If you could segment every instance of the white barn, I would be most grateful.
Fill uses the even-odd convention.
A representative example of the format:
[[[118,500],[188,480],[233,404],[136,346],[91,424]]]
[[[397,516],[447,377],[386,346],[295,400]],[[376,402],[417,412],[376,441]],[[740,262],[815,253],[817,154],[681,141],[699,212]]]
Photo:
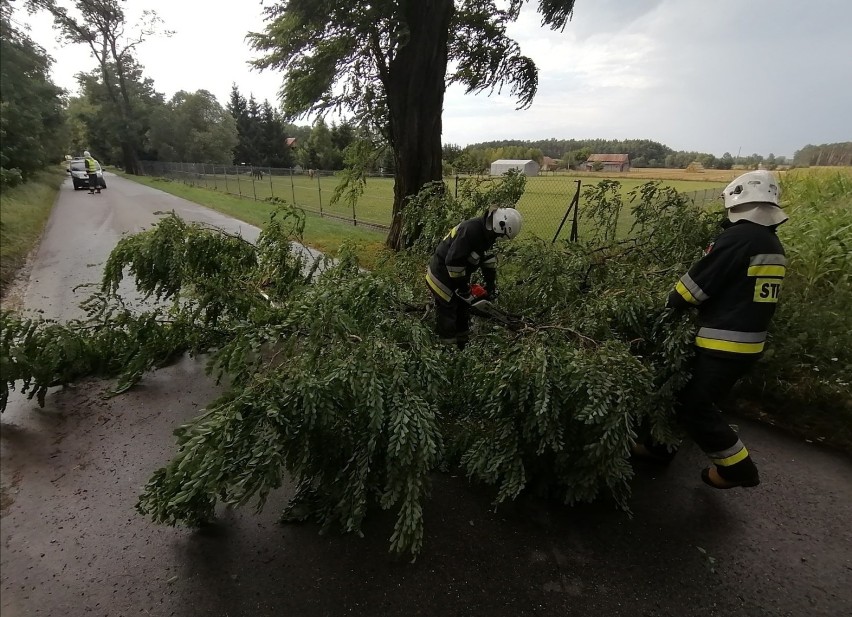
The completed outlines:
[[[535,160],[520,160],[502,159],[494,161],[491,165],[490,172],[490,176],[500,176],[510,170],[518,170],[526,176],[536,176],[539,174],[540,166]]]

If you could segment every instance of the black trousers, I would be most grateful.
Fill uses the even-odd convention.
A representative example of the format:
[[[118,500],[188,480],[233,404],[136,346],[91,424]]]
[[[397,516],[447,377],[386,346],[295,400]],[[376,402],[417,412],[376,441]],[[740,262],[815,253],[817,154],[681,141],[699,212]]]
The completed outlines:
[[[745,446],[724,418],[718,406],[730,393],[735,384],[750,371],[756,362],[754,358],[719,357],[698,351],[694,360],[691,379],[680,392],[676,404],[677,419],[688,435],[716,465],[719,475],[725,479],[733,481],[753,480],[757,477],[757,469]],[[661,453],[660,447],[654,447],[656,453]]]
[[[448,302],[433,292],[437,320],[436,329],[439,336],[446,343],[456,343],[459,348],[463,348],[469,339],[470,321],[470,306],[460,299],[454,296]]]
[[[89,192],[96,192],[94,191],[100,192],[100,185],[96,173],[88,173],[89,185]]]

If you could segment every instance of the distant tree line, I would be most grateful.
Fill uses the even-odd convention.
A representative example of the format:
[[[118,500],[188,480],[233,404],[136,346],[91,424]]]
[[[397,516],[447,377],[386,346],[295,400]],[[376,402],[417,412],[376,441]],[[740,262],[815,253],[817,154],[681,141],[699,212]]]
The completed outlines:
[[[852,165],[852,142],[839,142],[835,143],[818,145],[807,145],[800,150],[796,151],[793,158],[794,164],[798,166],[848,166]]]
[[[486,170],[493,161],[504,158],[513,159],[533,159],[541,164],[545,156],[554,159],[558,168],[573,169],[585,162],[593,154],[628,154],[632,167],[675,168],[684,169],[696,162],[708,169],[732,169],[735,165],[747,168],[756,168],[761,165],[770,169],[793,163],[782,156],[777,157],[772,153],[765,157],[756,153],[745,156],[735,157],[728,152],[719,157],[709,153],[690,151],[677,151],[659,142],[644,139],[616,140],[593,139],[587,140],[567,140],[548,139],[544,140],[507,140],[476,143],[463,148],[454,144],[444,144],[443,155],[446,170],[451,173],[478,173]],[[834,146],[832,160],[842,160],[840,144],[806,148],[830,149]]]

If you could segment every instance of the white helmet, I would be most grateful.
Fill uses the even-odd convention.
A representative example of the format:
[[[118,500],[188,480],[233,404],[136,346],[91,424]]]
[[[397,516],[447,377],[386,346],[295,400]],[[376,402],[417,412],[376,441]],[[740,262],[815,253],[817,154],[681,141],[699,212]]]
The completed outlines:
[[[499,208],[494,210],[490,218],[491,228],[499,237],[503,237],[507,239],[514,239],[520,233],[522,226],[522,217],[520,213],[517,209],[509,207]]]
[[[779,207],[780,189],[778,181],[769,171],[759,170],[745,173],[734,180],[723,191],[724,204],[730,221],[748,220],[755,223],[766,226],[772,226],[781,224],[789,218]]]
[[[89,158],[91,155],[89,151],[87,150],[88,151],[84,151],[83,155],[85,158]]]

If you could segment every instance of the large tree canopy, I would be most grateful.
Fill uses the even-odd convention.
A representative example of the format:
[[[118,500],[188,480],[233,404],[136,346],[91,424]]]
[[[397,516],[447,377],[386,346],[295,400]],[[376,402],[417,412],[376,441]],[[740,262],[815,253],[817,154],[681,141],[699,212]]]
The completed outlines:
[[[113,113],[119,118],[118,131],[114,138],[121,149],[124,169],[130,173],[137,174],[139,165],[139,154],[143,146],[140,128],[140,118],[136,112],[131,82],[136,71],[142,72],[134,57],[137,47],[153,35],[160,32],[161,21],[155,11],[144,11],[141,23],[129,28],[123,8],[123,0],[74,0],[74,11],[69,11],[52,0],[27,0],[31,10],[46,9],[53,17],[56,25],[68,43],[87,45],[98,64],[102,80],[106,88],[108,104],[114,108]],[[170,35],[167,30],[161,34]]]
[[[79,155],[85,150],[90,150],[100,161],[112,164],[126,164],[124,140],[128,139],[134,144],[133,153],[146,159],[154,156],[148,138],[152,120],[165,106],[163,94],[156,91],[152,79],[143,77],[142,67],[132,61],[126,61],[124,68],[123,89],[128,92],[129,106],[124,110],[115,104],[112,95],[120,87],[116,72],[112,68],[112,64],[108,64],[106,74],[101,70],[78,74],[77,78],[80,85],[80,96],[71,99],[68,110],[71,119],[72,135],[72,153]],[[133,121],[127,122],[126,117],[131,117]]]
[[[167,105],[158,110],[153,120],[150,135],[152,149],[158,150],[158,159],[185,162],[216,163],[223,164],[233,161],[233,151],[238,142],[236,122],[230,113],[225,111],[212,94],[204,89],[193,93],[178,91]]]
[[[0,38],[0,140],[2,144],[0,151],[0,184],[12,184],[23,179],[49,163],[58,161],[62,155],[62,141],[65,136],[65,119],[62,108],[62,90],[53,84],[49,76],[49,70],[52,60],[26,33],[15,27],[12,16],[12,5],[6,0],[0,0],[0,27],[2,31]]]
[[[538,87],[538,72],[533,60],[523,55],[518,43],[506,35],[507,24],[516,21],[526,0],[513,0],[501,3],[490,0],[332,0],[321,4],[310,0],[287,0],[267,8],[268,25],[263,33],[253,33],[249,37],[255,50],[265,53],[254,65],[286,71],[282,94],[285,113],[294,118],[313,112],[346,111],[381,133],[393,149],[395,174],[394,217],[387,244],[395,249],[401,246],[402,213],[408,199],[427,183],[441,179],[441,116],[446,83],[463,83],[469,93],[509,89],[522,108],[530,105]],[[541,0],[537,6],[544,26],[562,30],[572,15],[574,0]]]

